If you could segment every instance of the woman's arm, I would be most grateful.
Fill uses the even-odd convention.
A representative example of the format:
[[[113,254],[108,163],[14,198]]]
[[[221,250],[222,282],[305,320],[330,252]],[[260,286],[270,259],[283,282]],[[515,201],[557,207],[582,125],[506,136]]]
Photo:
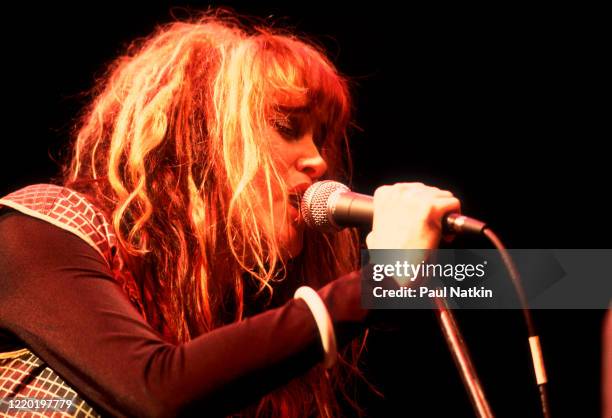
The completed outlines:
[[[179,346],[165,343],[140,315],[114,280],[107,265],[97,252],[75,235],[47,223],[13,211],[6,211],[0,218],[0,328],[14,334],[89,401],[112,416],[173,416],[195,407],[211,415],[230,413],[250,404],[266,393],[308,370],[322,360],[323,354],[315,320],[302,300],[291,300],[281,307],[215,330]],[[359,307],[359,273],[353,273],[331,283],[319,291],[332,317],[340,342],[349,340],[362,325],[367,313]]]

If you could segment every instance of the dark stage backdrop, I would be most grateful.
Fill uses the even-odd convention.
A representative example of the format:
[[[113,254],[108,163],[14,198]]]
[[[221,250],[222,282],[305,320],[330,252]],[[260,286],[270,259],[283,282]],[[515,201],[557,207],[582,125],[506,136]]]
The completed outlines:
[[[399,181],[421,181],[452,190],[462,199],[464,212],[488,221],[510,248],[609,248],[609,188],[603,180],[611,162],[604,144],[610,137],[609,127],[603,124],[609,89],[604,90],[605,56],[609,54],[600,10],[523,6],[446,6],[437,3],[426,9],[401,7],[394,2],[337,5],[306,1],[273,4],[265,2],[224,2],[241,13],[267,17],[312,36],[326,47],[340,70],[351,78],[356,102],[356,126],[352,135],[355,189],[371,194],[377,185]],[[171,9],[177,17],[189,15],[185,8],[206,8],[208,2],[114,3],[105,1],[73,6],[4,6],[2,102],[4,106],[0,194],[33,182],[42,182],[58,173],[55,162],[65,147],[73,121],[84,101],[82,93],[88,90],[107,62],[119,54],[130,39],[148,34],[157,24],[171,20]],[[386,394],[383,400],[360,388],[359,397],[371,416],[474,416],[471,407],[432,312],[398,312],[398,329],[373,331],[364,367],[371,381]],[[600,397],[600,334],[603,311],[537,311],[533,313],[540,332],[548,369],[553,417],[598,417]],[[458,312],[458,317],[494,411],[501,417],[537,416],[539,409],[522,316],[519,311],[491,312]],[[483,249],[489,245],[481,240],[458,240],[455,245]]]

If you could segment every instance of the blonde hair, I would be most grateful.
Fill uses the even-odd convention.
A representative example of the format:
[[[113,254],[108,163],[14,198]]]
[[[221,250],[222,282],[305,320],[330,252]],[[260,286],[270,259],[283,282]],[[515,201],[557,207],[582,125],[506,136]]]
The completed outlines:
[[[146,293],[155,296],[154,303],[146,304],[146,318],[174,342],[183,342],[244,316],[244,280],[253,280],[259,292],[274,293],[272,283],[290,275],[296,284],[309,283],[318,286],[358,267],[357,237],[352,230],[331,234],[306,232],[303,253],[287,265],[274,231],[260,226],[265,222],[272,224],[284,221],[272,217],[272,190],[277,190],[288,198],[288,188],[274,163],[271,149],[264,132],[273,116],[285,106],[297,103],[307,107],[317,122],[315,134],[322,145],[320,151],[328,166],[328,177],[344,179],[348,162],[346,128],[350,118],[350,97],[346,83],[319,48],[295,36],[264,28],[243,25],[234,15],[216,11],[190,22],[175,22],[159,28],[152,36],[130,47],[127,54],[117,59],[94,91],[94,99],[83,116],[77,132],[72,158],[65,172],[65,184],[89,195],[109,214],[127,264]],[[304,405],[306,395],[296,395],[290,385],[264,398],[255,410],[257,415],[312,414]],[[334,415],[333,388],[317,367],[298,384],[308,385],[314,397],[307,402],[322,416]],[[263,179],[268,194],[262,197],[255,183]]]

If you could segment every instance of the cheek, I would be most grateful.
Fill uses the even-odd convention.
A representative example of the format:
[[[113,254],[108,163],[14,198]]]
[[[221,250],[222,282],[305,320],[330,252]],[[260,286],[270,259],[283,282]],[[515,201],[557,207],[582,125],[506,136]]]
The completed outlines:
[[[278,236],[281,252],[283,257],[292,258],[298,256],[301,252],[303,248],[303,237],[304,233],[302,229],[290,223],[285,225],[281,228],[279,227],[280,231],[277,231],[277,238]]]
[[[294,165],[298,157],[300,151],[298,143],[287,140],[282,137],[277,133],[273,133],[271,142],[272,148],[272,158],[275,165],[279,171],[287,170]]]
[[[274,173],[274,169],[282,180],[286,182],[288,179],[288,169],[275,165],[274,167],[270,167],[270,184],[266,180],[266,176],[263,168],[259,168],[259,169],[253,180],[253,186],[256,192],[256,198],[262,211],[268,214],[270,213],[271,209],[275,210],[275,216],[277,209],[277,205],[283,198],[283,193]],[[269,196],[271,193],[273,208],[270,207]]]

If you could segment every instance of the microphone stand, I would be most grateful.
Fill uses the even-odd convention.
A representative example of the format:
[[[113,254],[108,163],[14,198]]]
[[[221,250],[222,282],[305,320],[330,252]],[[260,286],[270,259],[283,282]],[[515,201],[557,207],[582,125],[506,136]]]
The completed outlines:
[[[486,399],[481,385],[470,357],[465,343],[451,311],[446,301],[443,297],[439,297],[434,299],[437,309],[437,317],[450,350],[456,365],[461,375],[465,387],[469,395],[477,417],[482,418],[493,418],[494,416]]]

